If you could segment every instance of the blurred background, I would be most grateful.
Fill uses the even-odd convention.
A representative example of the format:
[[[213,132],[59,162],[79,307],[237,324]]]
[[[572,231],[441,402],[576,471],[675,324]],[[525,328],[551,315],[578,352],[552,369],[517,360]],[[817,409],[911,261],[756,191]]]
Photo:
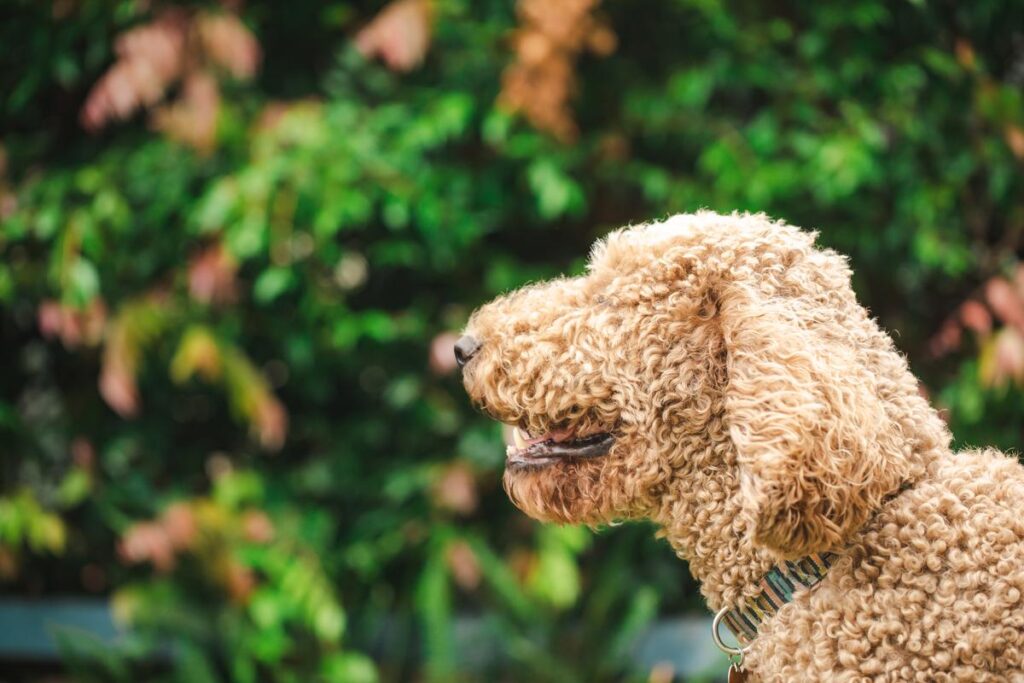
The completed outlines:
[[[155,0],[6,0],[0,14],[0,681],[328,681],[698,681],[709,634],[684,635],[707,611],[683,563],[643,524],[593,531],[537,525],[512,508],[501,490],[502,429],[473,412],[460,387],[450,345],[474,306],[523,283],[582,268],[590,242],[616,226],[698,209],[761,211],[822,232],[819,241],[851,255],[858,295],[893,335],[961,445],[1021,446],[1024,417],[1024,3],[854,0],[820,3],[707,0],[435,0],[162,2]]]

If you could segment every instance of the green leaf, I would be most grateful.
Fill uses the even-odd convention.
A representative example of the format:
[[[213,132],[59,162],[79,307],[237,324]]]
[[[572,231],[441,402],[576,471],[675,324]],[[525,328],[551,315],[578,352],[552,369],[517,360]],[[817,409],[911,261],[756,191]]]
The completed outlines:
[[[295,285],[295,273],[288,267],[272,267],[262,272],[254,284],[253,293],[256,301],[263,304],[271,303]]]
[[[377,683],[379,679],[376,668],[372,661],[364,655],[348,652],[334,653],[325,657],[321,665],[321,678],[326,683]]]
[[[83,501],[89,494],[92,488],[91,479],[89,475],[84,469],[76,467],[68,471],[62,479],[57,491],[57,496],[60,502],[63,507],[72,507]]]
[[[444,545],[434,542],[431,553],[423,567],[417,584],[416,595],[417,610],[422,621],[425,647],[426,666],[429,678],[433,681],[449,681],[455,672],[455,646],[452,613],[451,593],[444,553]]]
[[[175,679],[181,683],[218,683],[219,679],[212,666],[202,651],[193,645],[186,642],[180,642],[177,649]]]
[[[81,307],[89,303],[99,293],[100,281],[98,273],[94,265],[84,258],[78,258],[71,264],[68,274],[68,287],[65,292],[68,301],[71,305]]]
[[[536,199],[538,212],[545,220],[552,220],[565,214],[578,212],[584,206],[584,198],[582,190],[576,182],[549,160],[542,159],[532,163],[527,172],[528,183]]]

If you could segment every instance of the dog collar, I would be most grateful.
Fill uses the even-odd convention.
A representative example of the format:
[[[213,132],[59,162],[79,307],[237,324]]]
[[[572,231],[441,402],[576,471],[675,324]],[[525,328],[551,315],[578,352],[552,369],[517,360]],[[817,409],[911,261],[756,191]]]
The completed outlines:
[[[722,610],[716,618],[714,631],[716,643],[719,639],[717,629],[718,623],[724,622],[744,649],[757,637],[760,627],[803,590],[812,588],[823,580],[838,556],[832,553],[812,554],[797,561],[786,561],[776,566],[766,573],[759,582],[760,592],[735,608]]]
[[[746,674],[743,668],[744,657],[751,647],[759,632],[760,627],[799,593],[812,588],[822,581],[839,556],[834,553],[825,552],[811,555],[795,561],[786,561],[774,567],[763,576],[759,582],[760,592],[733,608],[724,608],[717,613],[712,623],[712,637],[715,644],[729,659],[728,682],[735,683],[746,680]],[[718,629],[724,621],[739,643],[738,647],[725,644]],[[883,504],[890,502],[912,487],[913,482],[904,482],[898,489],[883,499]]]

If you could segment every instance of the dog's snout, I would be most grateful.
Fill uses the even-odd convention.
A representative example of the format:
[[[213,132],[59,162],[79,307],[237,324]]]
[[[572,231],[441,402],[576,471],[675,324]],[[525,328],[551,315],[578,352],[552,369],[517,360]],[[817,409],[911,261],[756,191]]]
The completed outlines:
[[[472,336],[464,335],[455,343],[454,348],[455,359],[460,368],[466,365],[481,347],[482,343]]]

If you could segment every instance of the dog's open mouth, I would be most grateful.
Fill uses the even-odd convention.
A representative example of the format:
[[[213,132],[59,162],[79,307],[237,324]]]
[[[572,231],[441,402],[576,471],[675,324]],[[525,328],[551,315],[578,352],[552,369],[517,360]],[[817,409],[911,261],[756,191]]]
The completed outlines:
[[[590,433],[585,435],[580,435],[569,429],[557,429],[538,436],[534,437],[517,427],[512,427],[512,443],[507,446],[507,465],[512,466],[540,466],[568,459],[581,458],[593,458],[605,455],[609,452],[615,440],[614,436],[607,432]]]

